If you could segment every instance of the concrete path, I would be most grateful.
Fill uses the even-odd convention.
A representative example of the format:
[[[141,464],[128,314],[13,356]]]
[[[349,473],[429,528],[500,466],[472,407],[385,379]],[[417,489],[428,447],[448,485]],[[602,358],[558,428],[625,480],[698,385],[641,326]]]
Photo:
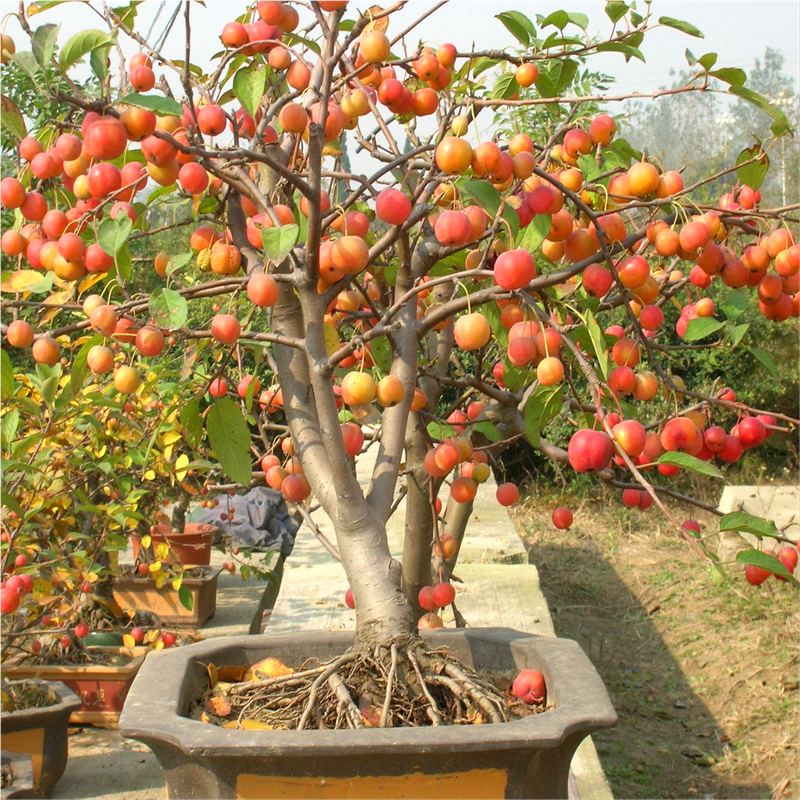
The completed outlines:
[[[726,514],[740,511],[772,521],[783,531],[785,536],[796,543],[800,538],[800,488],[796,486],[780,486],[772,485],[762,486],[743,485],[725,487],[718,508]],[[723,532],[720,536],[719,554],[725,560],[733,559],[738,551],[751,547],[767,550],[772,549],[772,541],[766,539],[761,542],[753,533]],[[795,577],[800,577],[800,565],[794,570]]]
[[[540,588],[537,567],[527,563],[527,553],[506,511],[495,502],[496,485],[492,479],[481,485],[455,573],[463,582],[456,584],[456,606],[472,627],[502,626],[545,635],[555,635],[550,613]],[[140,744],[123,740],[116,731],[78,728],[70,740],[71,752],[66,771],[52,797],[88,800],[135,798],[160,800],[166,796],[160,769],[152,753]],[[355,613],[343,604],[347,584],[342,566],[321,545],[307,525],[300,529],[293,553],[286,562],[280,592],[268,622],[267,631],[328,630],[355,629]],[[223,572],[219,577],[216,615],[202,631],[204,637],[248,633],[264,584]],[[602,800],[613,797],[591,738],[585,740],[573,758],[569,796]],[[401,502],[388,527],[392,555],[401,556],[406,502]],[[359,459],[359,479],[365,486],[378,448],[374,447]],[[331,542],[337,541],[330,521],[318,510],[312,518]],[[221,564],[225,557],[214,551],[211,564]]]

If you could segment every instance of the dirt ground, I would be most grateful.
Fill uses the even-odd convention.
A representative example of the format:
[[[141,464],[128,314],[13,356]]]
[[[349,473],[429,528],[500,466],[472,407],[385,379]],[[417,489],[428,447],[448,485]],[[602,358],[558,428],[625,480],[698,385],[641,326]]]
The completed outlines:
[[[583,498],[530,496],[514,510],[514,520],[527,545],[531,562],[537,565],[558,635],[579,641],[606,683],[620,720],[616,728],[594,736],[600,758],[616,798],[797,798],[800,793],[800,740],[798,736],[798,645],[800,629],[797,594],[773,578],[760,588],[749,587],[735,565],[728,585],[717,585],[685,544],[674,535],[656,509],[628,511],[610,496]],[[568,533],[554,529],[549,515],[559,504],[574,509],[576,522]]]

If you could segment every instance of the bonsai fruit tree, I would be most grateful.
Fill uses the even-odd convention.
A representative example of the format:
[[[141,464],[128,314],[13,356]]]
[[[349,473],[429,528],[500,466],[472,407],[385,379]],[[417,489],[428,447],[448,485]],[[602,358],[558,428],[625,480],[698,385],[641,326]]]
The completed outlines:
[[[30,43],[3,38],[3,420],[3,434],[19,443],[5,466],[3,568],[8,573],[34,505],[23,475],[35,461],[38,440],[19,441],[10,418],[29,403],[26,375],[47,385],[46,409],[60,407],[90,384],[93,403],[136,429],[164,372],[178,376],[186,395],[179,409],[165,403],[163,420],[192,451],[192,459],[158,439],[162,466],[182,482],[190,469],[207,497],[267,482],[306,518],[317,503],[331,519],[357,618],[355,649],[341,658],[349,676],[403,665],[393,690],[400,698],[419,677],[439,692],[465,685],[493,721],[507,718],[502,694],[477,683],[451,658],[422,648],[417,630],[443,625],[437,610],[454,602],[449,580],[477,489],[505,447],[521,439],[555,462],[618,487],[623,504],[644,511],[654,503],[700,560],[722,570],[698,523],[676,517],[668,505],[693,500],[674,490],[671,478],[683,470],[718,479],[724,466],[797,420],[737,402],[734,387],[687,385],[670,371],[686,347],[736,348],[756,366],[771,357],[748,343],[748,312],[787,325],[798,316],[798,244],[782,209],[761,208],[760,191],[775,143],[791,129],[783,112],[748,87],[742,70],[716,68],[716,55],[691,56],[687,81],[646,97],[715,92],[749,100],[771,117],[770,136],[691,184],[623,139],[615,110],[631,93],[585,92],[594,55],[612,50],[628,61],[643,60],[642,41],[656,27],[676,28],[692,38],[703,35],[687,22],[609,2],[609,34],[591,38],[586,16],[560,11],[532,20],[516,10],[496,14],[509,36],[504,50],[468,50],[463,43],[420,44],[417,29],[433,12],[400,2],[385,8],[324,0],[306,3],[264,1],[234,10],[216,45],[188,2],[174,21],[185,42],[174,55],[155,49],[140,31],[136,7],[98,9],[98,27],[61,42],[52,7],[15,15]],[[741,514],[723,518],[720,527],[754,532],[777,547],[738,554],[748,581],[759,584],[773,574],[789,583],[797,555],[773,524]],[[386,530],[402,482],[407,512],[402,561],[391,556]],[[368,446],[378,449],[370,484],[362,490],[353,463]],[[543,696],[535,676],[526,676],[515,691],[531,703]],[[142,440],[143,460],[125,467],[145,483],[151,455]],[[515,503],[519,487],[505,481],[496,492],[501,506]],[[568,530],[573,512],[556,508],[553,524]],[[419,707],[423,725],[438,718],[434,701]],[[166,232],[172,236],[170,251],[147,251]],[[728,431],[715,422],[733,411],[739,421]],[[502,119],[513,133],[493,135],[492,121]],[[121,44],[139,51],[121,63]]]

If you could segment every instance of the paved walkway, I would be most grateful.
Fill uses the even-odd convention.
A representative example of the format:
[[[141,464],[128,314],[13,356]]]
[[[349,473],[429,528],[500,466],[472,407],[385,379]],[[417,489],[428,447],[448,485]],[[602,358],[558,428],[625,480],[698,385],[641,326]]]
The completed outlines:
[[[455,573],[464,581],[456,586],[456,605],[471,626],[502,626],[549,636],[555,635],[550,613],[540,588],[537,567],[527,563],[527,554],[505,510],[494,499],[496,485],[492,479],[481,485]],[[71,755],[64,775],[52,797],[118,800],[140,798],[159,800],[166,797],[160,770],[152,753],[139,743],[123,741],[117,732],[85,728],[71,736]],[[354,629],[356,614],[343,604],[347,584],[342,567],[322,546],[307,526],[302,526],[292,556],[287,560],[280,592],[268,624],[267,631],[295,631],[305,629]],[[239,575],[221,574],[219,584],[216,616],[202,632],[206,637],[248,632],[264,585],[243,581]],[[581,745],[572,763],[571,796],[601,800],[613,797],[590,737]],[[388,527],[390,546],[395,557],[401,555],[405,504],[401,502]],[[377,450],[374,446],[359,462],[359,479],[365,484]],[[319,511],[314,514],[314,520],[332,543],[337,539],[329,520]],[[211,561],[221,563],[222,557],[215,553]]]

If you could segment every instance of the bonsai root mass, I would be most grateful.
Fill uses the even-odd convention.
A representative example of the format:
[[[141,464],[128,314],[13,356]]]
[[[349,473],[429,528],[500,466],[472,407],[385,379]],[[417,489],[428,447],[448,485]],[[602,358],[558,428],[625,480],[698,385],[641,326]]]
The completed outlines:
[[[478,673],[460,662],[444,648],[426,649],[419,640],[406,639],[376,646],[373,651],[351,650],[328,662],[312,666],[308,660],[296,671],[269,657],[252,668],[207,665],[210,688],[194,706],[189,715],[204,722],[230,727],[294,730],[384,727],[409,727],[507,722],[546,710],[545,703],[529,705],[513,696],[510,689],[513,675]]]

